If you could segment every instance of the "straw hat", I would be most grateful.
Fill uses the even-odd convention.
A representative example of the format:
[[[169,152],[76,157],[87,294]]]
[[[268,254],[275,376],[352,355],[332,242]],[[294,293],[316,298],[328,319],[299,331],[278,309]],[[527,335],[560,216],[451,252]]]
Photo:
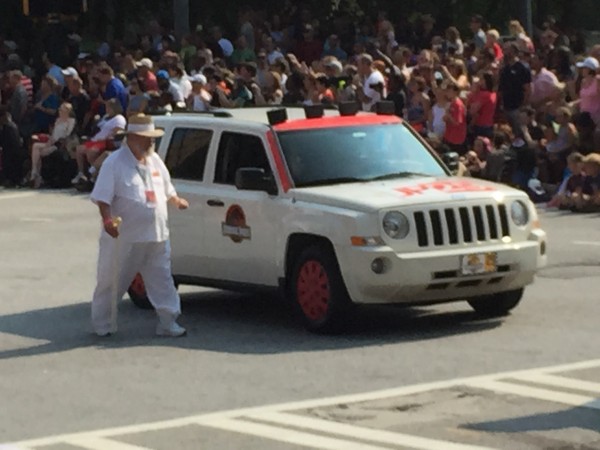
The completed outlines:
[[[164,136],[164,131],[161,129],[156,129],[153,122],[152,117],[142,114],[137,114],[129,117],[128,120],[128,125],[125,134],[128,135],[137,135],[152,138],[156,138]]]

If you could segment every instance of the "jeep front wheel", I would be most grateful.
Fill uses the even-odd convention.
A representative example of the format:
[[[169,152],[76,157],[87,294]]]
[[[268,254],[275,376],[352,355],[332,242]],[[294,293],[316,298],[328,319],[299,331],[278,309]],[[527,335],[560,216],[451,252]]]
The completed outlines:
[[[339,331],[352,303],[350,299],[341,275],[337,261],[332,251],[321,246],[311,246],[301,252],[294,265],[291,275],[291,292],[296,307],[307,329],[314,332],[325,333]]]
[[[141,309],[154,309],[147,296],[144,282],[142,276],[138,273],[132,282],[128,290],[128,294],[130,298],[134,305]]]
[[[498,293],[483,297],[468,300],[468,302],[473,309],[480,315],[488,317],[498,317],[506,315],[519,304],[524,293],[524,288]]]

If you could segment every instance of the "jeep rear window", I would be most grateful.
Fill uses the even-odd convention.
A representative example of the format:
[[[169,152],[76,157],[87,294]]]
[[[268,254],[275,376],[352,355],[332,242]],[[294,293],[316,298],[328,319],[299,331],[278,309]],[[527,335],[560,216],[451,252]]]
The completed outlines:
[[[333,184],[344,182],[368,181],[398,178],[406,176],[447,176],[446,172],[424,145],[419,141],[404,124],[384,124],[355,127],[341,127],[279,132],[278,137],[287,163],[296,187]]]

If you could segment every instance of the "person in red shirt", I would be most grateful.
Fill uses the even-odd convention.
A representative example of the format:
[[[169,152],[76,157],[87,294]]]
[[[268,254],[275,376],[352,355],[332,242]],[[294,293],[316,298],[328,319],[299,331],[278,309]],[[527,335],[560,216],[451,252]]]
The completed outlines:
[[[494,90],[493,74],[486,71],[476,85],[475,91],[469,99],[468,103],[471,116],[471,124],[473,128],[473,132],[475,136],[483,136],[492,139],[495,113],[497,104],[497,94]]]
[[[494,29],[490,29],[486,34],[486,48],[489,48],[493,49],[495,55],[496,61],[502,61],[504,57],[502,47],[499,42],[500,38],[500,35],[498,31]]]
[[[148,58],[144,58],[135,64],[138,68],[138,78],[142,80],[144,87],[147,92],[159,92],[158,84],[156,76],[152,71],[153,66],[153,62]]]
[[[303,26],[302,40],[296,44],[293,52],[299,61],[303,61],[310,67],[313,62],[321,59],[323,47],[322,43],[315,38],[315,33],[310,23]]]
[[[460,89],[455,83],[449,83],[446,93],[449,103],[448,109],[444,117],[446,125],[445,133],[443,139],[445,144],[460,155],[464,155],[466,151],[465,145],[467,134],[467,126],[466,107],[459,97]]]

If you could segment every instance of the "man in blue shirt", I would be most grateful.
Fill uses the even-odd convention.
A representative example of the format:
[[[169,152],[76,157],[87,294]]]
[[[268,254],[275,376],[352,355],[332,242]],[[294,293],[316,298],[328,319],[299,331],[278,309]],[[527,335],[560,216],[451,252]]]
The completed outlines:
[[[42,60],[47,70],[48,75],[52,76],[58,83],[61,87],[65,87],[65,80],[62,72],[62,68],[60,67],[54,62],[52,57],[47,54],[49,53],[44,53]]]
[[[102,97],[105,102],[113,98],[117,99],[125,112],[127,110],[128,102],[128,92],[121,80],[115,77],[113,69],[109,66],[105,64],[98,69],[98,77],[103,87],[102,93]]]

